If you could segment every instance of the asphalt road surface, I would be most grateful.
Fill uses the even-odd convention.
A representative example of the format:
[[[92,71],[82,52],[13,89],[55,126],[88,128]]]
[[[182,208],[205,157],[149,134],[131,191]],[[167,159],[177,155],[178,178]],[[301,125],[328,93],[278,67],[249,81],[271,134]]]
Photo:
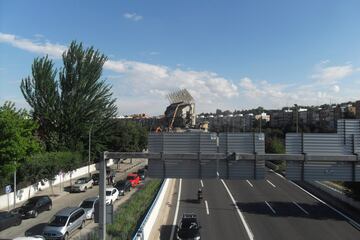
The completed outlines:
[[[85,199],[91,197],[98,196],[99,191],[98,186],[94,186],[93,188],[81,193],[64,193],[54,199],[53,200],[53,207],[51,211],[46,211],[39,214],[37,218],[24,219],[21,225],[12,227],[4,230],[0,232],[0,239],[12,239],[17,237],[24,236],[26,231],[28,231],[35,235],[37,234],[41,235],[42,230],[55,213],[64,208],[70,206],[77,206]],[[136,170],[135,164],[140,161],[134,161],[133,164],[121,164],[121,169],[127,168],[133,166],[135,167],[130,169],[129,168],[128,173]],[[127,173],[125,172],[117,172],[116,179],[120,179],[124,178]],[[112,168],[116,170],[116,165],[113,165]]]
[[[320,199],[315,198],[293,183],[270,171],[268,171],[265,180],[253,180],[249,181],[241,180],[219,180],[215,179],[209,180],[178,180],[176,186],[176,194],[171,205],[175,210],[170,211],[168,223],[161,235],[161,239],[171,239],[171,232],[175,233],[173,239],[176,239],[176,226],[179,222],[183,213],[196,213],[201,226],[201,237],[206,240],[227,239],[257,239],[272,240],[291,239],[298,240],[303,239],[330,240],[334,239],[345,240],[360,239],[360,229],[358,223],[351,221],[329,206]],[[203,188],[203,200],[200,204],[197,200],[197,191],[199,187]]]

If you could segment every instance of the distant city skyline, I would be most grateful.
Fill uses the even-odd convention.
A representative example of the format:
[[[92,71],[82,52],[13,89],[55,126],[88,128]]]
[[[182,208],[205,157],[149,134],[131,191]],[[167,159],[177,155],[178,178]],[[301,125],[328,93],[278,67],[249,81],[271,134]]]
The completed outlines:
[[[278,109],[295,104],[304,105],[316,105],[354,101],[360,98],[360,29],[357,25],[360,20],[360,2],[355,0],[343,2],[322,0],[294,2],[282,1],[183,1],[170,3],[163,0],[149,1],[117,1],[105,4],[95,1],[26,1],[0,1],[0,104],[7,100],[15,102],[17,107],[28,107],[19,89],[21,79],[31,74],[31,65],[34,58],[48,54],[54,60],[57,67],[61,66],[61,55],[72,40],[83,42],[85,46],[94,46],[109,57],[104,67],[103,78],[113,86],[114,95],[117,99],[118,115],[126,115],[143,112],[152,115],[161,115],[168,104],[166,94],[176,89],[187,88],[196,101],[196,112],[213,112],[217,109],[230,111],[260,107]]]

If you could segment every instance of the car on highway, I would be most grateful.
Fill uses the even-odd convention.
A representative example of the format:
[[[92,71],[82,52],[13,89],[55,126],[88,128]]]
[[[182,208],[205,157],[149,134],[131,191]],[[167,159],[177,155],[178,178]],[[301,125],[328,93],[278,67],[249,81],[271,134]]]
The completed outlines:
[[[201,238],[200,231],[201,225],[200,227],[197,220],[197,216],[193,213],[184,213],[178,227],[177,232],[177,239],[185,240],[183,239],[192,240],[200,240]]]
[[[17,226],[21,224],[22,220],[22,215],[16,212],[11,211],[9,212],[0,212],[0,231],[1,231],[13,226]]]
[[[107,205],[113,204],[118,198],[119,196],[119,191],[115,188],[106,188],[106,196],[105,200]]]
[[[137,173],[140,178],[140,180],[143,180],[141,181],[145,180],[146,176],[146,171],[143,167],[141,170],[140,168],[137,172]]]
[[[93,173],[91,177],[93,180],[93,185],[99,185],[99,173],[95,173],[94,174]]]
[[[127,180],[130,181],[131,184],[133,188],[137,186],[140,182],[140,178],[138,174],[136,173],[129,173],[127,176]]]
[[[86,215],[84,209],[79,207],[66,207],[55,214],[48,224],[43,230],[43,236],[47,239],[52,239],[50,240],[57,239],[68,240],[71,234],[77,229],[82,229],[85,225]]]
[[[76,180],[75,184],[71,186],[71,192],[84,192],[88,189],[93,187],[93,182],[94,182],[92,178],[86,177],[82,177],[84,178],[78,178],[80,179]]]
[[[130,181],[126,180],[122,180],[118,181],[115,185],[114,183],[114,186],[119,192],[119,195],[123,196],[125,195],[125,191],[126,192],[132,191],[131,190],[132,185],[131,185]]]
[[[92,197],[84,200],[79,206],[80,207],[84,209],[86,214],[86,218],[87,220],[91,220],[94,219],[95,210],[95,206],[99,199],[99,197]]]
[[[21,214],[23,218],[28,218],[30,217],[35,218],[39,215],[38,214],[44,211],[48,211],[52,209],[52,202],[51,198],[47,195],[42,195],[44,196],[36,196],[29,199],[18,209],[19,214]]]

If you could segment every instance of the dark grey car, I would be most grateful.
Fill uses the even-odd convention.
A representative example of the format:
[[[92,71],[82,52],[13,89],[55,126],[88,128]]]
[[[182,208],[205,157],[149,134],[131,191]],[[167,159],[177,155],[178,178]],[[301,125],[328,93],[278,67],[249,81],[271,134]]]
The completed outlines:
[[[31,217],[35,218],[39,215],[38,214],[44,211],[48,211],[52,209],[52,201],[49,196],[45,195],[43,196],[36,196],[29,199],[19,208],[19,212],[24,218]]]
[[[16,226],[21,224],[22,220],[21,215],[17,213],[13,212],[0,212],[0,231],[1,231],[12,226]]]

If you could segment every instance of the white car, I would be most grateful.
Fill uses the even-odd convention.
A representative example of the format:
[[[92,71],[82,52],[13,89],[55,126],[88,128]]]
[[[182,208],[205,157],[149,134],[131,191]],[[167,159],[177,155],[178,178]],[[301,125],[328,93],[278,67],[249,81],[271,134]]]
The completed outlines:
[[[84,178],[79,178],[71,188],[71,192],[84,192],[88,189],[93,187],[93,183],[94,183],[93,179],[88,177],[82,177]]]
[[[119,191],[115,188],[106,188],[106,204],[108,205],[112,204],[118,199],[119,195]]]

